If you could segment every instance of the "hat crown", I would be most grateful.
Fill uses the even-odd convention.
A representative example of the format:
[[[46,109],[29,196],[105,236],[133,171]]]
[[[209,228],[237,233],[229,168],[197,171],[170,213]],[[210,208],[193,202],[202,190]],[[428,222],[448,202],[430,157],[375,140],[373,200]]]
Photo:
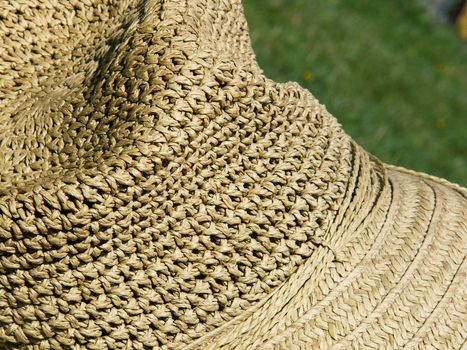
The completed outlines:
[[[248,66],[254,70],[258,70],[250,44],[247,27],[240,1],[103,1],[63,1],[45,4],[29,3],[21,4],[14,2],[6,4],[2,22],[8,30],[0,32],[0,42],[6,54],[0,56],[0,68],[6,78],[1,81],[0,119],[3,133],[8,136],[0,139],[0,149],[4,155],[0,160],[0,189],[12,182],[34,179],[57,162],[43,147],[52,131],[66,129],[84,114],[90,115],[86,123],[92,130],[100,117],[88,111],[89,100],[97,101],[109,70],[113,70],[113,77],[121,71],[125,74],[138,68],[140,77],[126,77],[136,82],[135,78],[141,80],[143,71],[162,69],[170,62],[169,74],[179,74],[180,67],[187,62],[192,64],[195,57],[206,58],[212,65],[214,60],[235,62],[235,66]],[[113,81],[108,83],[105,98],[115,100],[118,95]],[[39,148],[35,153],[48,155],[48,162],[39,156],[31,154],[26,148]],[[162,86],[154,79],[150,82],[152,89]],[[161,62],[162,52],[172,55],[164,57],[165,62]],[[56,112],[62,115],[51,118]],[[101,80],[100,84],[95,84],[95,80]],[[124,85],[118,89],[128,89]],[[129,52],[137,48],[138,52]]]
[[[131,304],[145,303],[158,325],[154,343],[186,343],[220,326],[266,296],[291,275],[321,243],[343,196],[347,180],[351,155],[350,142],[335,121],[311,95],[295,84],[275,84],[262,75],[254,59],[240,1],[92,2],[70,6],[65,1],[53,9],[44,7],[39,14],[38,28],[31,30],[42,50],[30,49],[17,68],[22,72],[42,61],[44,69],[33,70],[29,80],[12,72],[11,85],[4,88],[12,93],[3,112],[4,127],[0,132],[0,192],[6,201],[19,195],[27,209],[28,229],[16,235],[14,241],[26,245],[32,240],[40,239],[46,250],[48,265],[67,272],[60,275],[50,269],[48,278],[70,285],[76,269],[83,273],[91,289],[90,302],[112,298],[113,292],[94,280],[101,274]],[[12,254],[34,273],[41,274],[43,260],[30,260],[15,247]],[[6,219],[3,223],[7,237],[16,219]],[[131,275],[137,292],[129,290],[123,281]],[[71,287],[66,293],[78,293],[77,300],[85,301],[81,290]],[[13,27],[22,21],[13,17],[5,23]],[[56,28],[55,17],[62,19],[63,31]],[[108,305],[107,312],[112,313],[116,306]],[[24,41],[17,32],[16,42]],[[50,35],[40,36],[46,28]],[[9,65],[4,58],[0,66]]]

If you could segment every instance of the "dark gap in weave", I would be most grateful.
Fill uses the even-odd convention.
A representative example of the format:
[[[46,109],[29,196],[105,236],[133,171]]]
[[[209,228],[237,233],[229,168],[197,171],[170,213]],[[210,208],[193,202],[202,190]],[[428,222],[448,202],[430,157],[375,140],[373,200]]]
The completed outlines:
[[[390,197],[388,203],[389,201],[390,205],[392,204],[394,197],[394,186],[391,180],[388,176],[387,181],[389,187]],[[383,226],[387,221],[387,220],[390,210],[386,210],[385,216],[383,222]],[[380,198],[383,191],[380,191],[377,195],[377,200],[374,201],[375,203],[380,200],[379,199]],[[380,234],[381,230],[380,230],[376,236],[374,237],[373,244],[374,242],[379,234]]]
[[[315,221],[318,226],[322,227],[323,221],[324,220],[320,217],[317,217]]]
[[[355,145],[351,144],[352,150],[351,152],[352,156],[352,173],[355,169],[356,170],[356,174],[355,176],[356,180],[350,196],[350,199],[349,204],[354,202],[357,192],[358,187],[359,189],[360,181],[360,174],[361,164],[359,164],[358,168],[354,168],[355,164],[355,159],[358,155],[357,156],[357,151],[355,147]],[[349,207],[347,207],[343,215],[345,217]],[[350,185],[350,180],[349,182],[349,187]]]
[[[108,336],[110,335],[110,331],[109,333],[103,326],[101,329],[101,335],[99,336],[103,337]],[[97,318],[96,320],[98,320]]]
[[[215,205],[214,207],[216,212],[220,215],[223,216],[225,216],[226,212],[225,208],[221,207],[222,206]]]
[[[356,194],[356,189],[358,188],[359,180],[360,167],[356,168],[356,163],[357,153],[356,146],[352,143],[350,143],[351,149],[350,153],[351,157],[350,163],[351,163],[350,169],[351,169],[349,180],[347,183],[346,189],[344,193],[343,198],[347,198],[350,188],[352,180],[352,176],[355,171],[357,172],[356,176],[356,180],[351,192],[349,203],[345,209],[344,214],[343,212],[342,217],[345,217],[349,210],[350,205],[353,201]],[[335,220],[339,220],[339,216],[336,215],[331,225],[335,224]],[[336,228],[340,226],[342,222],[339,222]]]
[[[384,169],[384,166],[380,160],[376,157],[370,154],[369,156],[373,166],[372,169],[378,175],[379,185],[379,189],[382,190],[384,186],[384,183],[387,177],[386,172]]]
[[[250,216],[256,216],[256,212],[254,210],[250,209],[246,209],[245,212]]]
[[[217,237],[213,236],[210,236],[210,238],[211,242],[215,244],[216,245],[220,245],[220,243],[221,239]]]
[[[383,191],[385,186],[384,185],[383,180],[381,177],[381,172],[379,171],[374,171],[377,173],[377,177],[378,181],[381,185],[380,189],[376,194],[372,203],[371,208],[375,208],[377,203],[378,203],[384,191]],[[384,180],[387,181],[389,188],[391,197],[389,201],[391,204],[393,200],[393,186],[390,180],[390,178],[385,175],[384,171],[383,169]],[[368,211],[368,213],[367,214],[362,216],[359,223],[356,226],[354,230],[356,232],[362,225],[370,216]],[[388,210],[385,215],[384,222],[383,220],[384,224],[387,220],[387,218],[389,210]],[[373,184],[373,180],[371,176],[370,179],[370,184]],[[375,239],[376,241],[376,236]]]
[[[379,200],[384,190],[386,181],[389,183],[389,179],[380,161],[375,158],[372,158],[377,161],[375,162],[377,163],[374,162],[372,169],[377,176],[378,183],[379,187],[379,191],[377,191],[376,196],[375,196],[373,201],[372,208],[374,208]],[[392,193],[392,186],[391,188],[391,195]],[[392,201],[392,196],[391,198],[391,203]],[[373,182],[370,183],[373,184]]]
[[[203,272],[198,273],[200,274],[195,275],[195,279],[200,280],[205,280],[203,279],[207,278],[208,275]]]

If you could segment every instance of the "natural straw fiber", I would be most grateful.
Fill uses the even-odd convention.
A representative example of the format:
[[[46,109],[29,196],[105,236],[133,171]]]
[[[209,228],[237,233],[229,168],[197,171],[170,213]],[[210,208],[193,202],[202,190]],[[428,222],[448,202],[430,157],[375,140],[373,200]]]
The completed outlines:
[[[255,61],[240,0],[4,0],[0,2],[0,349],[396,349],[460,349],[466,340],[466,190],[443,180],[383,164],[360,148],[310,93],[294,83],[278,84],[266,78]]]

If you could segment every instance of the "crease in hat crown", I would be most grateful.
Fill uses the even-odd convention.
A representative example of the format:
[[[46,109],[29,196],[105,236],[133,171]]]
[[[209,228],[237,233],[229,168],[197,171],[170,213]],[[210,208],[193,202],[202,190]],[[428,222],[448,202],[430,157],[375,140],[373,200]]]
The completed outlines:
[[[0,258],[0,348],[25,349],[197,348],[222,349],[285,348],[459,348],[465,338],[465,189],[442,180],[383,164],[356,145],[315,97],[295,83],[278,84],[264,77],[255,60],[240,0],[210,0],[182,1],[56,1],[49,2],[9,1],[0,7]]]

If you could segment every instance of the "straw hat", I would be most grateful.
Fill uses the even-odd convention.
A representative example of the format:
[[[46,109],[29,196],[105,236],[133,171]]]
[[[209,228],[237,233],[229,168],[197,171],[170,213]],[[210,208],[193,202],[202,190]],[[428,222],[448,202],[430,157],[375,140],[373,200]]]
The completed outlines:
[[[310,93],[294,83],[278,84],[266,78],[255,61],[240,0],[149,0],[143,1],[97,0],[6,1],[0,7],[0,349],[382,349],[397,348],[458,349],[466,339],[466,248],[466,190],[437,178],[386,165],[369,155],[344,133],[338,123]]]

